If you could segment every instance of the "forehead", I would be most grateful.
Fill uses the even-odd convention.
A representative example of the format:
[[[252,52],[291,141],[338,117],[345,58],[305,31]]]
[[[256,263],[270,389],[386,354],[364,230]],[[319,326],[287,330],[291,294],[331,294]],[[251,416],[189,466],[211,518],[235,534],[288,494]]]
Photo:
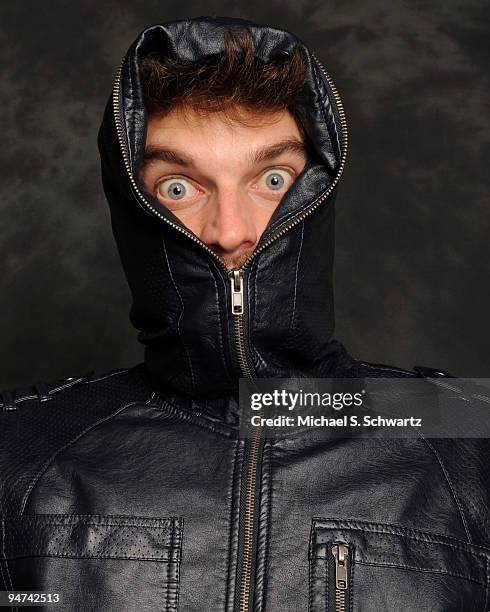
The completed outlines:
[[[148,118],[146,145],[167,144],[183,144],[188,148],[223,146],[245,147],[249,149],[255,145],[260,146],[289,137],[295,137],[303,141],[301,132],[296,121],[291,113],[287,110],[266,113],[243,111],[234,114],[221,112],[209,113],[200,113],[192,109],[181,109],[177,108],[164,115],[152,115]]]

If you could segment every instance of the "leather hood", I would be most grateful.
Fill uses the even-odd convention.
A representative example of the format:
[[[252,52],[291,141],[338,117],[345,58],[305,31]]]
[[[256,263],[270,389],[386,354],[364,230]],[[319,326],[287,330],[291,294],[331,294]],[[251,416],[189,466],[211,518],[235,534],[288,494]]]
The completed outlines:
[[[331,338],[334,326],[332,275],[334,248],[334,202],[337,184],[343,169],[347,144],[345,120],[339,97],[330,78],[305,44],[289,32],[237,19],[202,17],[193,19],[163,23],[146,28],[130,46],[124,58],[105,112],[98,139],[104,188],[110,208],[113,231],[133,299],[130,319],[139,332],[138,339],[145,344],[145,361],[152,376],[167,387],[194,397],[218,397],[237,390],[239,377],[245,376],[236,347],[240,341],[248,364],[248,374],[260,377],[332,376],[344,348]],[[181,60],[196,60],[222,51],[225,29],[245,26],[253,36],[258,57],[265,63],[299,46],[307,63],[307,77],[299,96],[299,116],[316,153],[282,199],[251,257],[243,268],[244,306],[243,315],[232,314],[232,284],[229,272],[200,240],[137,182],[137,172],[144,151],[146,134],[146,115],[139,68],[143,58],[152,51]]]

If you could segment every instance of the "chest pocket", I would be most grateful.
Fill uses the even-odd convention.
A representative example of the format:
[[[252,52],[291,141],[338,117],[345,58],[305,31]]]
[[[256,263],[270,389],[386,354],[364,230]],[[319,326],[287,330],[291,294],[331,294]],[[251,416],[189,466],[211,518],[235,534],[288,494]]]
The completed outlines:
[[[180,517],[158,518],[113,515],[37,514],[5,517],[3,522],[4,560],[5,567],[4,578],[10,590],[42,591],[61,594],[61,605],[49,605],[45,609],[79,612],[83,611],[128,612],[162,610],[166,612],[178,611],[179,577],[184,519]]]
[[[486,610],[486,595],[489,552],[454,538],[387,524],[313,518],[309,549],[310,576],[309,585],[309,612],[373,612],[388,611],[411,612],[482,612]]]

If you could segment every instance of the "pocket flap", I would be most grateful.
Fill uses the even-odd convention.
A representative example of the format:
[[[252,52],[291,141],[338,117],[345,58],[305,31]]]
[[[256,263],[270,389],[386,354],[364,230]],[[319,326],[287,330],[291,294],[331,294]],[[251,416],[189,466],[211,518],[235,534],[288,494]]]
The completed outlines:
[[[466,579],[486,586],[488,555],[483,549],[452,537],[395,525],[349,520],[328,519],[314,517],[312,523],[310,550],[310,558],[328,559],[332,542],[346,543],[352,550],[354,564],[358,564],[414,570],[444,574]]]
[[[161,518],[117,515],[77,514],[35,514],[4,517],[4,551],[7,559],[15,559],[46,556],[53,557],[84,558],[129,559],[167,562],[180,560],[183,521],[182,517]]]

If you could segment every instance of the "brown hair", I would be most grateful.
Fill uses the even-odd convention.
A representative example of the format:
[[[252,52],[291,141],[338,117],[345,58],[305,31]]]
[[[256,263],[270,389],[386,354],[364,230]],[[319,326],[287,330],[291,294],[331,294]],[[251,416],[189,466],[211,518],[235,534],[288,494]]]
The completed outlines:
[[[296,48],[290,53],[284,53],[266,64],[256,57],[253,38],[247,29],[228,29],[225,34],[224,51],[210,56],[201,61],[177,61],[167,57],[162,59],[156,54],[151,54],[142,61],[141,70],[145,103],[149,114],[165,114],[176,109],[184,111],[189,108],[201,114],[219,112],[231,119],[247,123],[246,119],[258,113],[271,113],[288,109],[304,134],[296,109],[298,94],[306,78],[306,65],[300,49]]]

